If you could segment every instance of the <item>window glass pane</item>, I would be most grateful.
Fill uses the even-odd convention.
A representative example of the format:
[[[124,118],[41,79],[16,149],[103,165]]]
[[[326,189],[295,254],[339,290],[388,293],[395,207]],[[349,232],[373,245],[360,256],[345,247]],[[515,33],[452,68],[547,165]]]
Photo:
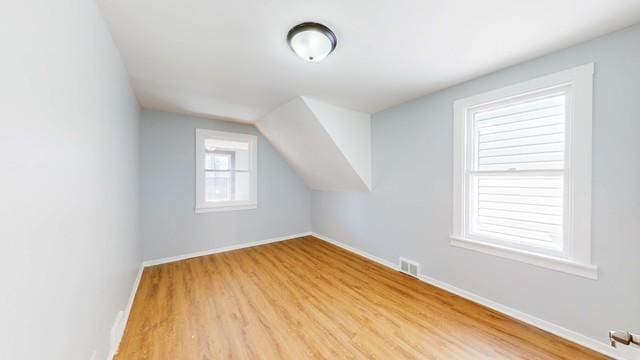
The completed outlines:
[[[249,169],[249,153],[248,149],[246,150],[236,150],[235,153],[235,169],[241,171],[248,171]]]
[[[205,189],[206,201],[212,202],[219,201],[250,201],[250,173],[246,172],[240,172],[230,171],[228,172],[218,171],[206,173]]]
[[[248,171],[250,167],[250,162],[249,143],[245,142],[213,139],[205,139],[205,150],[207,154],[206,165],[206,169],[229,170],[233,169],[243,171]]]
[[[205,170],[230,170],[231,168],[232,153],[227,153],[214,152],[205,154]]]
[[[563,233],[563,176],[516,175],[507,176],[489,175],[471,175],[470,222],[470,232],[475,235],[508,241],[513,241],[540,247],[558,248],[562,247]]]
[[[511,169],[526,170],[547,169],[545,170],[563,169],[564,163],[566,94],[557,94],[522,100],[517,100],[499,107],[473,113],[474,128],[473,133],[476,157],[474,163],[477,170],[486,171],[507,170]]]
[[[229,201],[234,200],[233,175],[231,172],[225,172],[218,171],[214,172],[207,172],[205,179],[205,191],[206,201]]]
[[[242,201],[250,201],[250,173],[246,172],[236,172],[234,181],[235,189],[235,200]]]

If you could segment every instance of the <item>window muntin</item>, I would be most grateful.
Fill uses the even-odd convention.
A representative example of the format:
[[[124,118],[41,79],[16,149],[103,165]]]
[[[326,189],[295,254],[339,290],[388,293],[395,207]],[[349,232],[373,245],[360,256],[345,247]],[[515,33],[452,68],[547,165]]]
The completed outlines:
[[[256,137],[251,135],[237,134],[214,131],[201,129],[197,129],[196,134],[197,147],[196,164],[196,211],[216,210],[248,208],[255,208],[257,195],[256,190]]]

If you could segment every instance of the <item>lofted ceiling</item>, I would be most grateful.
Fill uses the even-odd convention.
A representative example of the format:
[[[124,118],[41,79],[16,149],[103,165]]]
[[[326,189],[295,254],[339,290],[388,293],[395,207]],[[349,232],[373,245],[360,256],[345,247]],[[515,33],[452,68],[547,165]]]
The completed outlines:
[[[640,0],[634,0],[337,0],[310,1],[293,0],[98,0],[123,57],[138,99],[143,107],[253,123],[280,105],[298,96],[309,96],[327,103],[366,113],[371,113],[460,82],[624,27],[640,21]],[[320,22],[330,27],[339,38],[336,52],[320,63],[307,63],[295,56],[287,47],[285,36],[290,27],[305,21]]]

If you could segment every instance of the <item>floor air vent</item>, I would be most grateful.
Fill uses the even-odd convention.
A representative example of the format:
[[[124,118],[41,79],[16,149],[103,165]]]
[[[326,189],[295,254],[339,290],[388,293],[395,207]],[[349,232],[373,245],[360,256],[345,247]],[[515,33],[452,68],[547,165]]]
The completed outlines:
[[[400,258],[400,271],[417,278],[420,272],[420,266],[417,262],[409,260],[404,258]]]

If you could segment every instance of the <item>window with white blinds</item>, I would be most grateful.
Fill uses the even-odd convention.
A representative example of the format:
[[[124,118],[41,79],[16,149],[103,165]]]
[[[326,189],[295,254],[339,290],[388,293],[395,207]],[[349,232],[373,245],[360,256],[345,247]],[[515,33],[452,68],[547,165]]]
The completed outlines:
[[[473,165],[468,168],[470,233],[475,235],[544,249],[563,250],[563,220],[566,120],[567,90],[562,88],[515,98],[470,111],[471,129],[469,138]]]
[[[453,245],[520,260],[536,265],[544,266],[593,278],[597,275],[596,268],[590,264],[591,114],[593,63],[457,101],[454,105],[454,211],[452,241]]]

